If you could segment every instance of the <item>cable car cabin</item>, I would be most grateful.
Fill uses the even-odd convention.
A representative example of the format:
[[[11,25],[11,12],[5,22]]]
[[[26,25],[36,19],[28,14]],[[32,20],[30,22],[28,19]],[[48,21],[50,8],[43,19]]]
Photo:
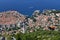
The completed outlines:
[[[47,28],[51,29],[49,30],[55,30],[56,26],[51,26]]]

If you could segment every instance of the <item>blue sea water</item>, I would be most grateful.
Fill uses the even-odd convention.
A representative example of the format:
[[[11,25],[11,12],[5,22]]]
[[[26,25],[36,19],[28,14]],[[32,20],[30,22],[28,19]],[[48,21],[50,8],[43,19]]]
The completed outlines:
[[[0,12],[5,11],[11,10],[15,10],[23,14],[31,16],[29,15],[32,15],[33,11],[37,10],[41,10],[42,11],[44,9],[58,9],[56,10],[60,9],[60,0],[0,0]]]

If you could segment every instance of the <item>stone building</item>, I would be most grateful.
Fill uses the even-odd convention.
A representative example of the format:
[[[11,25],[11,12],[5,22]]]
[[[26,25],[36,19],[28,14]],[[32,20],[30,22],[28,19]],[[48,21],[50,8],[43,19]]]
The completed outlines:
[[[6,11],[8,12],[4,12],[0,13],[0,29],[2,30],[6,28],[19,27],[20,27],[20,23],[23,22],[24,22],[25,18],[25,16],[21,14],[16,11]]]

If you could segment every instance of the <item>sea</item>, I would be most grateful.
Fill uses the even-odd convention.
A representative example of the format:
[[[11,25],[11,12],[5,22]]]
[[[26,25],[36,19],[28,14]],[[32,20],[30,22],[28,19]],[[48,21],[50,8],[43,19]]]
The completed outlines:
[[[20,12],[22,14],[26,15],[31,16],[35,10],[38,10],[43,11],[45,9],[53,9],[60,10],[60,0],[0,0],[0,12],[6,11],[13,10]]]

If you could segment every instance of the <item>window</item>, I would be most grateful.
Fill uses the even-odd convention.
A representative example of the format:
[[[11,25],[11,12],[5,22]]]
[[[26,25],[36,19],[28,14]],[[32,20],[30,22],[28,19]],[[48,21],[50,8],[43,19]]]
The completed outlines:
[[[3,25],[0,25],[0,29],[2,26]]]
[[[0,18],[1,17],[4,15],[0,14]]]

